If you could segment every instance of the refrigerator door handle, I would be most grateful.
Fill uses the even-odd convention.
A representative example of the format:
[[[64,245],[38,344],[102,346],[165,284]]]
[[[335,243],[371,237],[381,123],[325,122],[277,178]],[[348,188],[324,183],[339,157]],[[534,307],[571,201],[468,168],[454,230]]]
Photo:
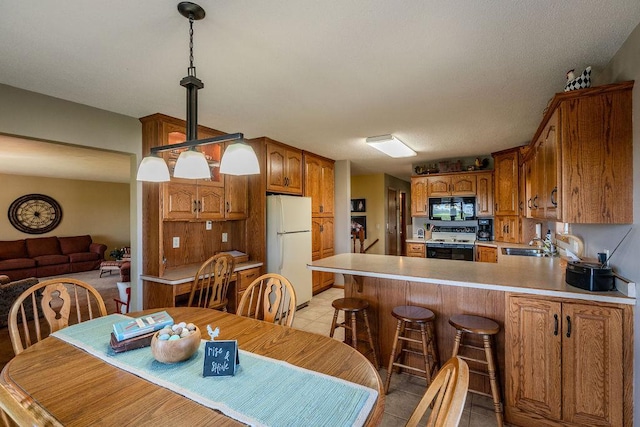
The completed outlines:
[[[284,237],[284,233],[277,233],[278,235],[278,239],[277,237],[279,247],[280,257],[279,255],[280,263],[278,270],[278,273],[281,273],[283,268],[284,260],[284,241],[283,243]]]

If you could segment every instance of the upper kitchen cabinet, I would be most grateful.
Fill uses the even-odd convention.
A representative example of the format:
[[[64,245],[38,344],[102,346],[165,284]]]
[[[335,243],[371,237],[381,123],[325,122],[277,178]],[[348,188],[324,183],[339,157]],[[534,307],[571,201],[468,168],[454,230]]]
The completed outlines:
[[[411,178],[411,213],[412,217],[428,217],[428,177],[424,176],[415,176]]]
[[[438,176],[431,176],[427,178],[428,193],[429,197],[434,197],[458,195],[476,195],[476,176],[473,174],[457,174],[446,176],[442,175]]]
[[[493,190],[493,172],[484,172],[476,174],[476,202],[477,206],[476,215],[479,217],[484,217],[493,216],[494,211],[493,200],[494,191]]]
[[[495,215],[519,215],[519,197],[518,193],[519,187],[519,156],[520,148],[515,148],[493,153],[492,154],[494,161],[494,191]]]
[[[533,218],[546,218],[568,223],[605,223],[612,224],[629,223],[633,222],[632,201],[633,187],[632,142],[632,95],[633,81],[614,84],[556,94],[552,100],[525,157],[527,175],[527,216]]]
[[[313,154],[308,152],[304,152],[304,164],[305,178],[304,195],[312,198],[312,216],[317,217],[333,217],[334,213],[334,161]]]
[[[276,142],[266,138],[266,163],[267,185],[267,191],[295,195],[302,195],[303,189],[303,174],[302,151]]]

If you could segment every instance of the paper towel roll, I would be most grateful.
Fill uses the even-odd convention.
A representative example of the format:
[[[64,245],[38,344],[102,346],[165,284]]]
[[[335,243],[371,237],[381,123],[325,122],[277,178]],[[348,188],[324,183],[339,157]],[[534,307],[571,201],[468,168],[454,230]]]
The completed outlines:
[[[537,238],[541,238],[541,224],[536,224],[535,227],[535,233]]]

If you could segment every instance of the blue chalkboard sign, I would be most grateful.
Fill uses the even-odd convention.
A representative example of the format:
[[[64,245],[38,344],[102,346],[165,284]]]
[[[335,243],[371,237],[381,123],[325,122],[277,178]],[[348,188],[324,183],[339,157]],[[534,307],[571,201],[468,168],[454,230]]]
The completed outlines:
[[[231,376],[235,375],[239,363],[238,346],[236,340],[222,340],[218,341],[210,341],[205,343],[205,352],[203,374],[204,377],[211,376]]]

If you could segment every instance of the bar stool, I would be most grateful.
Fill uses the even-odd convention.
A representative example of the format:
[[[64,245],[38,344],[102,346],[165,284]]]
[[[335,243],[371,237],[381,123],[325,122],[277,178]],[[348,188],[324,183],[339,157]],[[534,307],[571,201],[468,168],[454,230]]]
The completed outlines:
[[[376,369],[379,368],[368,319],[367,310],[369,303],[363,299],[355,298],[341,298],[333,301],[332,304],[335,310],[330,333],[330,337],[334,337],[334,332],[336,328],[341,327],[345,328],[345,338],[347,329],[351,331],[351,346],[357,350],[357,313],[362,312],[364,321],[366,327],[370,349]],[[345,312],[345,320],[341,323],[336,322],[340,310]]]
[[[427,381],[427,386],[430,385],[432,377],[439,368],[437,345],[434,323],[435,321],[435,314],[427,308],[415,306],[397,306],[392,311],[392,316],[397,319],[397,326],[395,336],[388,367],[388,371],[385,386],[385,395],[388,391],[394,366],[419,372],[424,373]],[[425,366],[424,370],[397,362],[398,358],[404,353],[423,355]],[[404,341],[421,344],[422,352],[404,348]],[[412,338],[408,336],[408,332],[420,332],[421,339]],[[400,349],[397,350],[398,342],[400,342]],[[418,326],[420,329],[415,329],[414,325]]]
[[[491,389],[491,395],[475,390],[468,391],[492,397],[498,426],[503,427],[503,407],[496,372],[495,358],[491,341],[491,337],[499,332],[500,326],[494,321],[490,319],[478,316],[468,315],[455,315],[449,318],[449,322],[457,331],[452,356],[457,356],[461,347],[472,348],[476,350],[484,350],[486,360],[482,360],[463,356],[458,356],[463,359],[482,364],[487,366],[487,373],[469,370],[480,375],[489,375]],[[483,347],[474,346],[462,343],[464,333],[478,335],[482,337]]]

